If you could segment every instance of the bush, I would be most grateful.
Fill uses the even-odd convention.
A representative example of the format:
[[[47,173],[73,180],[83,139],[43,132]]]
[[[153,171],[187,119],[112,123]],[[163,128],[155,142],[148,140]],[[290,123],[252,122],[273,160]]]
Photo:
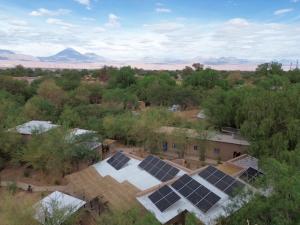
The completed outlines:
[[[23,176],[26,177],[30,177],[31,175],[31,171],[29,169],[25,169],[23,173]]]
[[[15,181],[11,182],[7,187],[7,189],[11,194],[15,194],[16,193],[18,188],[16,182]]]
[[[5,163],[4,159],[0,158],[0,171],[4,169],[5,167]]]
[[[60,185],[62,183],[58,180],[55,180],[54,183],[56,185]]]

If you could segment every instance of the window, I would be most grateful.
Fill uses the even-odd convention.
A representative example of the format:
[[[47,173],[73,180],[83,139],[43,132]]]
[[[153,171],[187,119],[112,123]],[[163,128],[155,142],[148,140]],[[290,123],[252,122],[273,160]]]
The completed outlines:
[[[168,149],[168,144],[169,143],[165,142],[163,144],[163,150],[165,153]]]
[[[196,145],[194,145],[193,148],[196,152],[198,150],[198,146]]]
[[[219,155],[220,153],[220,149],[218,148],[214,148],[214,153],[215,155]]]

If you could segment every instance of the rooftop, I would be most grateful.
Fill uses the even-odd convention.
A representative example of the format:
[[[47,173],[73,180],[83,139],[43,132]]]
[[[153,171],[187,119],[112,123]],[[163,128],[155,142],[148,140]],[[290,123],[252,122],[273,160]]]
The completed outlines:
[[[234,198],[231,197],[198,175],[198,172],[205,168],[203,168],[190,174],[190,178],[191,177],[205,187],[220,197],[220,200],[205,213],[192,204],[189,200],[177,191],[170,185],[175,181],[168,182],[169,187],[178,195],[180,196],[180,199],[164,211],[162,213],[149,198],[150,195],[155,192],[158,188],[154,189],[149,192],[145,192],[145,194],[138,194],[137,200],[149,211],[153,213],[158,220],[163,224],[167,223],[169,221],[175,217],[182,212],[187,211],[195,214],[195,215],[203,224],[207,225],[211,225],[216,223],[216,219],[220,216],[228,216],[225,208],[232,203]]]
[[[117,170],[107,162],[109,158],[102,161],[94,165],[94,167],[100,175],[104,177],[106,176],[110,176],[116,180],[120,183],[127,181],[138,189],[142,191],[153,187],[161,184],[162,182],[158,179],[151,175],[149,173],[142,169],[138,166],[142,161],[143,160],[129,154],[125,153],[130,159],[122,169],[118,170]],[[181,166],[178,166],[179,172],[176,176],[180,176],[186,173],[188,173],[179,167]],[[166,162],[170,164],[172,162]]]
[[[236,166],[240,167],[244,169],[249,169],[247,168],[251,167],[257,170],[259,169],[258,166],[258,159],[252,156],[245,154],[238,157],[228,161],[227,163],[232,164]]]
[[[83,135],[96,133],[95,131],[87,130],[78,128],[74,128],[70,133],[71,136],[75,136],[75,137]]]
[[[171,135],[175,132],[181,133],[186,135],[187,137],[192,138],[201,138],[201,137],[208,140],[218,142],[229,143],[233,144],[249,146],[249,142],[242,137],[238,135],[217,132],[215,131],[206,131],[201,134],[200,134],[195,130],[194,129],[182,128],[168,126],[164,126],[159,128],[158,132],[168,134],[166,135]]]
[[[16,131],[21,134],[30,135],[34,133],[38,133],[39,134],[44,133],[56,127],[58,127],[59,126],[51,123],[53,122],[49,121],[44,121],[32,120],[16,127]]]
[[[36,213],[35,217],[37,220],[43,224],[45,223],[45,218],[46,216],[51,218],[56,211],[62,212],[59,210],[62,210],[63,214],[64,215],[59,214],[59,218],[57,218],[57,224],[60,224],[72,214],[79,210],[82,206],[86,204],[86,202],[69,195],[65,194],[61,192],[56,191],[44,198],[36,204]]]

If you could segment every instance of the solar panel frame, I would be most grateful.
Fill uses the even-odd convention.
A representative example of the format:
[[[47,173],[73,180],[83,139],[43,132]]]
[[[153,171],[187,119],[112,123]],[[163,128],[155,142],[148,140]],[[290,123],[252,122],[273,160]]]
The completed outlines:
[[[256,179],[258,177],[263,175],[264,174],[260,171],[252,167],[250,167],[248,168],[238,177],[248,183],[253,183]]]
[[[188,200],[196,207],[205,213],[218,202],[221,198],[213,192],[208,189],[197,181],[191,177],[185,174],[177,180],[172,184],[172,187]],[[209,201],[211,200],[212,202]]]
[[[139,167],[144,168],[145,168],[145,167],[149,162],[152,158],[152,155],[151,155],[147,157],[139,164]]]
[[[224,173],[216,168],[212,167],[213,166],[208,166],[207,168],[201,171],[200,171],[198,175],[219,189],[230,196],[233,196],[235,192],[236,189],[241,188],[245,185],[244,184],[230,176]]]
[[[180,199],[180,196],[173,191],[169,186],[165,185],[150,195],[148,197],[157,208],[162,212],[163,212],[175,203]]]
[[[114,154],[111,158],[107,160],[108,163],[117,170],[119,170],[131,159],[122,153],[123,152],[118,151],[118,152]]]
[[[175,177],[178,173],[180,170],[167,163],[163,161],[157,157],[153,156],[148,156],[147,158],[142,161],[139,165],[139,167],[143,169],[156,178],[163,182],[167,181]]]

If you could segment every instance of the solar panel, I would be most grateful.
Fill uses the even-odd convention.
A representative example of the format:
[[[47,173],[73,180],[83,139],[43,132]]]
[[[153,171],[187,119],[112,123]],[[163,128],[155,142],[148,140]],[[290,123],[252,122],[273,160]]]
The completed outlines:
[[[131,159],[122,153],[122,152],[119,151],[108,160],[106,161],[117,170],[119,170]]]
[[[185,174],[173,183],[172,186],[177,191],[186,198],[194,205],[198,208],[205,213],[214,205],[220,200],[220,197],[211,191],[194,179],[189,176]]]
[[[262,175],[263,175],[263,173],[251,167],[250,166],[247,170],[242,173],[242,175],[240,175],[240,179],[241,179],[249,183],[253,183],[256,179],[258,177]]]
[[[236,190],[241,188],[244,187],[244,184],[230,176],[215,168],[216,167],[208,166],[206,169],[202,170],[199,174],[202,178],[206,180],[227,194],[231,196],[233,196],[234,195]]]
[[[180,170],[168,164],[162,160],[157,157],[151,155],[147,157],[139,164],[139,167],[143,169],[158,179],[163,182],[167,181],[175,177],[176,175],[179,171]]]
[[[161,212],[163,212],[180,199],[180,196],[175,193],[169,186],[166,185],[164,186],[155,192],[150,195],[149,195],[148,199],[149,198]]]

